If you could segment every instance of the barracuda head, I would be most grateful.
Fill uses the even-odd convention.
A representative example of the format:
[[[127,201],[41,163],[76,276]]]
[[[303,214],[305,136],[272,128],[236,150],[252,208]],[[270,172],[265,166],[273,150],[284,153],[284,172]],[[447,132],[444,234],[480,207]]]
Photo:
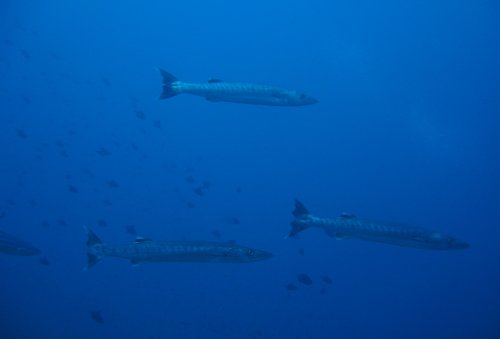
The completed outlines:
[[[446,250],[454,250],[465,249],[471,246],[467,243],[457,239],[451,236],[447,235],[438,232],[434,232],[427,240],[435,249]]]
[[[319,101],[315,98],[300,92],[293,91],[288,97],[287,99],[288,99],[289,104],[296,106],[310,105],[318,102]]]
[[[42,252],[29,243],[16,237],[0,231],[0,253],[15,255],[22,256],[32,256],[37,255]]]
[[[0,253],[15,255],[22,256],[34,256],[40,254],[41,252],[40,250],[26,243],[22,243],[24,244],[17,244],[12,246],[10,245],[8,246],[0,245]]]

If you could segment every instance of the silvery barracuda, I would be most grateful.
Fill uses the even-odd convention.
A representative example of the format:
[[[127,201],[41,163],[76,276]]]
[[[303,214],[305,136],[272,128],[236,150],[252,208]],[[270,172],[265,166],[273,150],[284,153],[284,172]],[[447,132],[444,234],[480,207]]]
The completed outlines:
[[[272,258],[272,254],[265,251],[237,245],[233,243],[196,241],[157,241],[138,237],[133,243],[122,245],[112,246],[105,244],[89,229],[85,228],[88,236],[87,243],[88,259],[87,268],[92,267],[104,257],[107,256],[121,258],[129,260],[134,265],[152,262],[178,262],[223,263],[248,263]]]
[[[227,82],[217,79],[212,79],[205,83],[192,83],[179,81],[175,76],[162,69],[159,69],[163,79],[163,91],[159,99],[164,99],[172,97],[182,93],[187,93],[203,97],[207,100],[214,102],[231,102],[247,104],[278,106],[301,106],[313,104],[319,101],[303,93],[296,91],[273,86],[239,82]]]
[[[304,230],[311,227],[316,227],[324,230],[327,235],[338,239],[349,238],[353,238],[401,246],[435,250],[454,250],[466,248],[470,246],[465,242],[458,240],[451,236],[436,231],[414,226],[396,223],[379,221],[359,218],[351,214],[344,213],[335,218],[320,218],[309,213],[309,212],[300,201],[295,200],[295,208],[293,212],[294,219],[291,224],[293,226],[288,236],[292,237]]]
[[[40,250],[35,247],[29,243],[25,241],[4,232],[0,231],[0,253],[15,255],[22,256],[32,256],[40,254]]]

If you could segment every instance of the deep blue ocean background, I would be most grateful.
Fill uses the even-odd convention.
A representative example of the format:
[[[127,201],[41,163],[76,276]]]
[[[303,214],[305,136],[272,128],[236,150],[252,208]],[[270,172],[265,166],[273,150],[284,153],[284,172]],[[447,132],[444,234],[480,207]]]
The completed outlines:
[[[0,256],[0,338],[500,338],[500,6],[498,1],[346,1],[258,0],[250,2],[228,1],[5,1],[0,2],[0,229],[34,244],[44,252],[39,257]],[[134,268],[126,261],[108,257],[87,272],[84,224],[90,226],[108,244],[133,242],[132,228],[140,235],[162,240],[235,240],[241,244],[273,252],[273,259],[249,264],[145,264]],[[294,197],[300,199],[313,214],[330,218],[346,211],[364,217],[409,223],[443,231],[470,242],[471,248],[459,251],[429,251],[351,240],[336,241],[317,230],[307,230],[297,239],[287,239]],[[300,90],[320,99],[319,104],[301,107],[269,107],[210,102],[187,94],[160,101],[161,79],[156,67],[164,68],[182,80],[203,82],[212,77],[276,85]],[[299,273],[307,273],[314,283],[308,287],[296,280]],[[92,319],[92,313],[102,316],[102,324]],[[323,275],[332,278],[331,286],[322,281]],[[293,292],[286,287],[290,282],[299,288]],[[206,185],[202,195],[195,189]]]

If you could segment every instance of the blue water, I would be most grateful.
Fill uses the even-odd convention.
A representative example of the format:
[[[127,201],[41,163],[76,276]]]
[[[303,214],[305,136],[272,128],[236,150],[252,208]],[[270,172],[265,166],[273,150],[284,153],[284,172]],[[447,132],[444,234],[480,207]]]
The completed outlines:
[[[221,1],[23,1],[3,0],[0,4],[0,229],[34,244],[44,252],[39,257],[0,256],[0,338],[500,338],[499,212],[500,208],[500,34],[498,1],[310,1],[293,0]],[[271,260],[242,265],[202,264],[146,264],[134,268],[124,260],[107,258],[87,272],[84,224],[90,226],[108,244],[125,244],[135,239],[125,228],[133,224],[138,235],[167,240],[235,240],[240,244],[274,252]],[[346,211],[364,217],[409,223],[443,231],[470,242],[471,248],[460,251],[427,251],[353,240],[335,241],[316,229],[303,232],[299,239],[287,239],[294,197],[300,199],[312,213],[330,218]],[[210,102],[187,94],[160,101],[161,79],[155,67],[163,67],[184,81],[204,81],[209,78],[262,83],[298,89],[318,98],[319,104],[301,107],[269,107]],[[296,279],[303,272],[314,282],[308,287]],[[209,186],[201,197],[192,191],[204,183]],[[323,275],[332,278],[331,286],[320,280]],[[293,291],[286,289],[290,282],[299,288]]]

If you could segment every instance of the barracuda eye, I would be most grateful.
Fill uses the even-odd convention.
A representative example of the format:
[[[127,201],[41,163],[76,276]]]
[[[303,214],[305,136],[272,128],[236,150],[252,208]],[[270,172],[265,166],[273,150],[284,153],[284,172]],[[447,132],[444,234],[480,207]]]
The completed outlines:
[[[252,249],[247,249],[246,253],[247,253],[248,256],[253,256],[255,255],[255,251]]]

